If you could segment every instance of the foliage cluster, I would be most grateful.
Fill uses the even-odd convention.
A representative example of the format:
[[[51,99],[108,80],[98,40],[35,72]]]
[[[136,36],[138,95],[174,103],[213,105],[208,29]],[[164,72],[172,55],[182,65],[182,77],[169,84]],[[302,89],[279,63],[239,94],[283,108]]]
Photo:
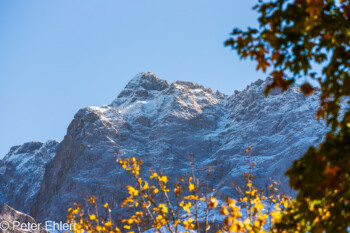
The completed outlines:
[[[94,207],[92,213],[84,211],[80,204],[75,204],[75,208],[69,208],[68,222],[77,224],[74,233],[89,232],[142,232],[153,227],[154,232],[169,232],[173,233],[184,232],[213,232],[214,227],[219,232],[278,232],[275,227],[280,221],[290,202],[290,198],[278,193],[278,183],[274,182],[268,187],[268,191],[258,190],[253,184],[253,175],[252,170],[255,166],[249,159],[250,172],[244,174],[246,183],[243,189],[238,189],[241,196],[238,200],[229,197],[222,203],[217,198],[213,189],[210,189],[208,183],[211,170],[207,169],[207,182],[199,182],[192,165],[192,174],[187,174],[175,181],[174,185],[170,189],[168,177],[163,174],[150,170],[150,175],[148,179],[142,177],[141,173],[143,161],[134,157],[116,160],[134,179],[134,184],[126,185],[129,195],[124,201],[122,206],[133,210],[133,214],[128,218],[122,220],[119,226],[114,226],[109,216],[105,221],[103,215],[97,215],[96,197],[89,198],[88,203]],[[104,207],[110,212],[107,202]],[[246,150],[250,154],[250,147]],[[219,216],[215,222],[215,215]]]
[[[324,118],[331,131],[325,135],[325,140],[318,148],[312,147],[299,159],[294,162],[292,166],[285,174],[289,177],[291,187],[299,191],[296,200],[293,205],[294,210],[293,214],[284,216],[284,224],[279,227],[286,230],[295,229],[296,225],[302,223],[301,232],[347,232],[350,224],[350,97],[350,0],[259,0],[257,5],[253,9],[259,13],[259,28],[250,28],[246,30],[234,29],[231,38],[224,43],[236,51],[241,58],[249,58],[256,61],[258,70],[269,71],[269,75],[274,81],[266,87],[265,94],[267,95],[271,89],[277,87],[284,91],[296,81],[304,80],[304,84],[300,88],[304,94],[310,95],[314,92],[313,82],[318,82],[321,88],[320,99],[320,107],[316,115],[317,119]],[[316,65],[322,68],[322,72],[317,72]],[[324,218],[319,218],[320,212],[324,212]]]

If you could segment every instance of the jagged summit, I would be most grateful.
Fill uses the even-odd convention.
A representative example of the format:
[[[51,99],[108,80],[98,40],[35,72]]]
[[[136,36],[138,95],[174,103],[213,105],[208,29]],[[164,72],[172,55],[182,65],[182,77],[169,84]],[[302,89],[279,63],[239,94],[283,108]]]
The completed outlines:
[[[149,71],[147,72],[142,72],[138,74],[133,78],[132,78],[126,86],[125,89],[132,89],[136,90],[141,89],[153,91],[161,91],[169,87],[169,83],[165,80],[158,77],[155,73]],[[211,89],[209,88],[205,88],[204,86],[190,82],[186,81],[176,81],[172,83],[173,87],[175,85],[179,85],[190,88],[191,89],[201,89],[209,91],[211,91]]]
[[[141,72],[129,81],[129,82],[118,96],[112,103],[111,106],[115,106],[125,102],[130,99],[132,103],[138,99],[142,99],[152,97],[156,94],[155,93],[163,90],[169,87],[168,81],[158,78],[155,73],[149,72]]]
[[[131,80],[124,89],[133,89],[131,88],[139,89],[141,88],[147,90],[156,90],[158,91],[163,90],[169,86],[168,82],[165,80],[161,79],[158,77],[152,72],[141,72],[133,78]]]
[[[43,144],[42,142],[34,141],[30,141],[32,142],[27,142],[21,145],[12,146],[10,149],[9,153],[8,153],[9,155],[14,153],[28,153],[33,152],[41,147]]]
[[[158,77],[154,73],[150,72],[141,72],[129,81],[129,82],[118,96],[112,103],[110,106],[114,107],[118,107],[122,104],[128,103],[132,103],[138,101],[143,101],[157,98],[157,96],[164,95],[169,95],[178,96],[187,94],[192,95],[199,95],[202,91],[206,93],[206,95],[211,95],[215,93],[209,88],[205,88],[204,86],[190,82],[181,81],[177,81],[170,84],[165,80]],[[222,96],[224,94],[218,92],[214,95]]]
[[[208,95],[213,95],[221,98],[232,97],[242,92],[246,93],[249,92],[254,92],[263,94],[264,89],[268,84],[272,82],[272,78],[259,79],[247,85],[245,89],[241,91],[234,90],[231,96],[223,93],[218,90],[214,93],[211,88],[207,88],[199,84],[186,81],[176,81],[170,84],[165,80],[158,77],[155,73],[151,72],[142,72],[133,77],[129,82],[114,101],[112,102],[111,106],[115,107],[126,102],[130,103],[134,102],[138,100],[154,99],[156,96],[166,94],[176,94],[176,92],[181,92],[182,94],[191,93],[197,95],[199,95],[202,91]],[[295,84],[287,91],[292,91],[295,93],[301,93],[299,89]],[[271,96],[282,94],[281,90],[277,88],[271,91]],[[317,87],[316,90],[317,93]]]
[[[42,154],[41,151],[47,148],[55,147],[60,142],[54,139],[50,139],[44,143],[39,141],[32,141],[24,143],[21,145],[12,146],[7,154],[3,157],[3,161],[10,160],[12,156],[15,156],[21,158],[19,159],[24,159],[27,154]],[[20,157],[23,156],[23,158]]]

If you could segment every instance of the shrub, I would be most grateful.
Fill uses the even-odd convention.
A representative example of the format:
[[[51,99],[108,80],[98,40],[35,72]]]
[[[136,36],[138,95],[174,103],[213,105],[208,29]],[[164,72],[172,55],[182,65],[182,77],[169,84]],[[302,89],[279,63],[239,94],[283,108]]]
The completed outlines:
[[[250,147],[245,151],[249,156],[249,173],[244,173],[245,184],[243,188],[236,187],[240,196],[237,200],[228,196],[225,201],[218,200],[216,191],[208,187],[210,175],[213,171],[207,168],[207,181],[202,184],[196,176],[193,166],[193,161],[191,160],[192,169],[190,174],[175,180],[174,185],[170,188],[168,176],[150,169],[148,179],[144,178],[142,169],[143,161],[134,157],[121,159],[117,159],[118,164],[134,178],[134,184],[126,185],[129,195],[122,204],[122,208],[130,208],[133,213],[129,218],[123,219],[118,227],[113,224],[108,203],[103,205],[108,215],[107,219],[98,213],[97,198],[93,196],[86,201],[86,209],[79,204],[75,204],[73,208],[69,208],[68,222],[76,224],[73,233],[82,232],[141,232],[153,228],[155,232],[169,232],[173,233],[184,232],[207,232],[216,228],[218,232],[278,232],[275,227],[280,221],[290,202],[290,197],[280,194],[278,188],[278,182],[273,182],[266,191],[260,190],[253,185],[253,170],[256,164],[251,162]],[[216,215],[221,216],[215,220]]]

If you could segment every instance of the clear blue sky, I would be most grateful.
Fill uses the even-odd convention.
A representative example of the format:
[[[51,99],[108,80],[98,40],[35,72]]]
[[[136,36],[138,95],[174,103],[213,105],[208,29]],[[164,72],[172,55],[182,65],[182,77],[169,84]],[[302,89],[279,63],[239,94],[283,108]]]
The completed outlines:
[[[174,1],[154,0],[104,0],[14,1],[6,0],[0,3],[0,158],[5,155],[11,146],[21,144],[28,141],[45,141],[49,139],[62,140],[68,125],[79,108],[87,106],[98,106],[111,103],[131,78],[141,71],[151,71],[170,82],[178,80],[191,81],[231,95],[235,89],[242,90],[248,84],[264,75],[255,71],[254,63],[247,61],[240,61],[237,55],[222,44],[234,27],[245,27],[249,25],[256,25],[256,15],[251,9],[256,0],[239,1],[235,0],[178,0]]]

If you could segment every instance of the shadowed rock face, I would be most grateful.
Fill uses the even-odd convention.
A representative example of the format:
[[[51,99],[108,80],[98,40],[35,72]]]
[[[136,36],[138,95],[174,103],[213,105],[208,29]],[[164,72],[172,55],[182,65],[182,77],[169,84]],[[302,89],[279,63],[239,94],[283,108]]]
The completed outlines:
[[[8,204],[14,208],[22,211],[28,214],[36,198],[42,183],[45,170],[45,165],[55,156],[56,148],[60,142],[54,140],[50,140],[45,143],[37,142],[29,142],[22,145],[12,147],[8,153],[0,163],[0,205],[4,202]]]
[[[190,82],[176,82],[169,84],[152,73],[144,72],[132,79],[125,88],[111,104],[98,107],[89,107],[79,110],[69,126],[64,140],[58,145],[56,155],[46,162],[34,165],[36,168],[46,166],[42,182],[40,181],[40,191],[36,190],[31,193],[35,200],[21,204],[18,209],[29,213],[40,221],[49,220],[65,220],[68,206],[75,202],[82,202],[87,196],[96,195],[101,202],[109,202],[115,210],[114,214],[119,214],[118,209],[126,195],[124,185],[131,183],[130,179],[115,162],[115,154],[122,157],[135,156],[144,159],[144,171],[154,168],[161,168],[164,173],[171,177],[178,177],[189,171],[188,155],[193,152],[196,169],[210,165],[215,171],[212,180],[212,185],[219,189],[222,195],[232,194],[232,182],[240,183],[242,173],[248,169],[243,159],[246,155],[244,151],[248,146],[252,146],[252,160],[257,163],[256,175],[256,183],[263,187],[270,178],[274,177],[280,179],[287,190],[287,181],[283,174],[293,160],[302,155],[310,145],[318,144],[326,130],[324,124],[316,121],[315,114],[318,104],[318,92],[309,97],[305,97],[296,86],[283,93],[274,90],[267,99],[263,94],[264,88],[269,81],[258,80],[250,85],[244,90],[229,96]],[[30,193],[11,189],[14,194],[26,198]],[[0,184],[1,182],[1,171],[8,168],[6,157],[0,166]],[[4,202],[17,202],[9,196],[5,196]],[[22,174],[18,171],[10,176],[14,179]]]
[[[0,229],[0,233],[50,233],[47,231],[42,227],[31,217],[15,210],[9,206],[5,204],[3,204],[0,208],[0,221],[2,224],[2,228],[4,229]],[[20,228],[17,223],[14,222],[18,222],[30,227],[24,227]],[[5,226],[8,226],[8,229],[5,229]]]

